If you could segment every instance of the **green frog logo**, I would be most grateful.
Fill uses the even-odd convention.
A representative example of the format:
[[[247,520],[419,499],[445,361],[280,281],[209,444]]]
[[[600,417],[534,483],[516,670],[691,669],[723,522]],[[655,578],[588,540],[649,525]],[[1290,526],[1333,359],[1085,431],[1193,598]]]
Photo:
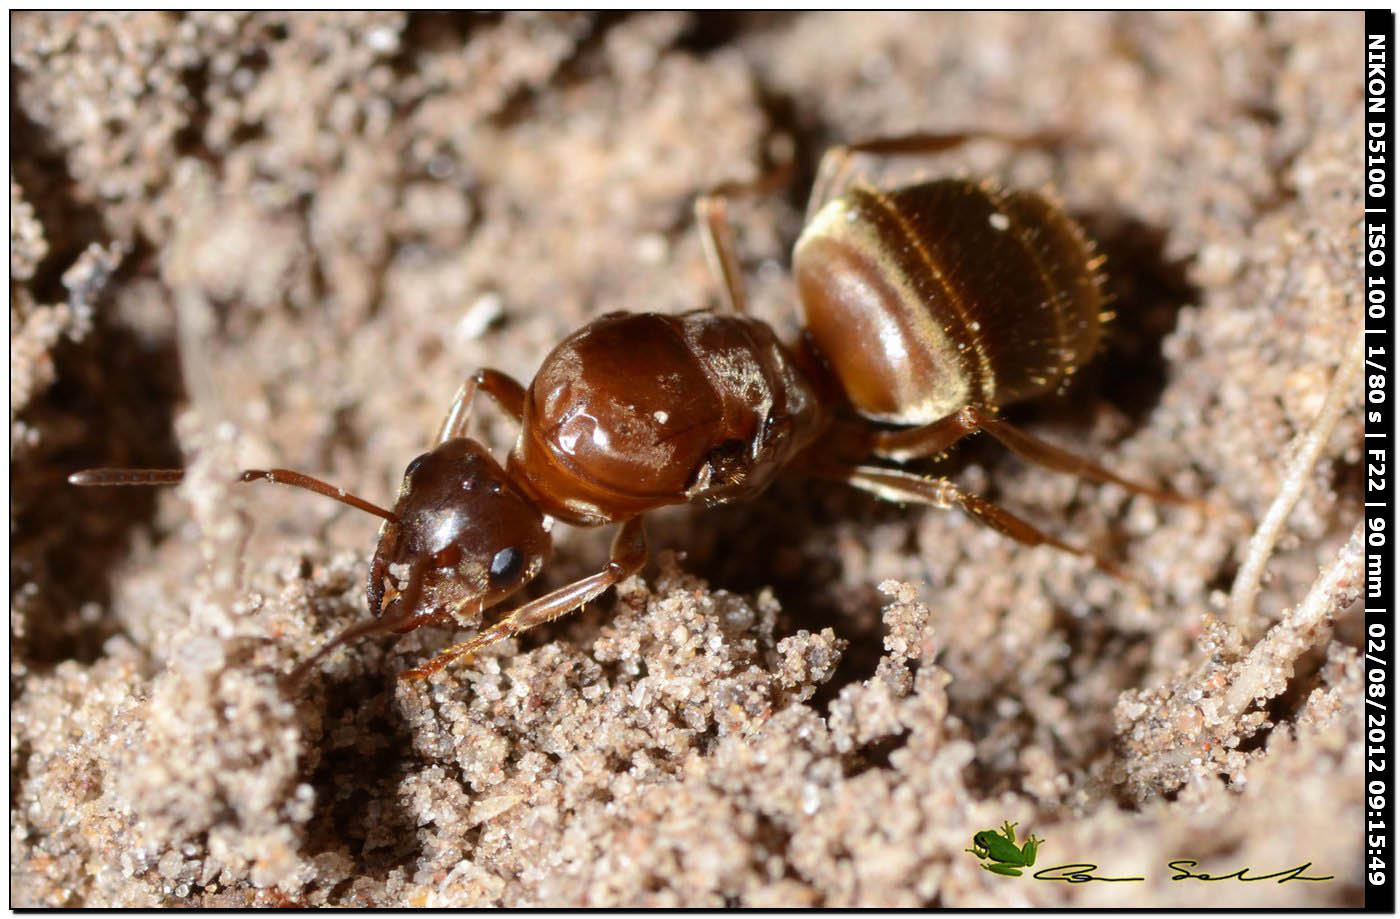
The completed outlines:
[[[1008,876],[1022,876],[1022,868],[1034,866],[1038,848],[1045,841],[1032,834],[1028,835],[1024,845],[1018,848],[1014,830],[1016,823],[1004,822],[1000,832],[990,829],[975,833],[972,840],[973,847],[965,850],[986,861],[981,865],[985,870]]]

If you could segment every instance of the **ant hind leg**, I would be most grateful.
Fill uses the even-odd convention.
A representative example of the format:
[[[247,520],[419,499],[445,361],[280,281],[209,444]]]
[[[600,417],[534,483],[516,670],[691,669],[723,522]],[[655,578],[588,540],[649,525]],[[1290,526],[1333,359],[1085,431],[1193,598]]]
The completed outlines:
[[[872,466],[832,467],[816,470],[822,477],[839,480],[889,501],[900,503],[920,503],[944,509],[956,507],[977,521],[1027,546],[1048,545],[1067,553],[1091,559],[1099,570],[1133,584],[1132,579],[1124,569],[1112,561],[1091,551],[1073,546],[1046,533],[990,501],[965,491],[945,478],[927,478],[903,471]]]
[[[695,204],[695,214],[710,271],[720,283],[723,294],[723,311],[733,315],[747,315],[748,307],[742,270],[738,258],[731,225],[727,213],[727,196],[717,191],[697,197]]]
[[[921,132],[872,138],[830,148],[824,154],[820,162],[806,209],[805,222],[810,222],[819,209],[849,185],[848,173],[853,159],[858,155],[889,157],[925,155],[951,150],[974,140],[993,140],[1021,149],[1052,149],[1064,143],[1066,138],[1063,133],[1050,130],[1021,134],[982,130],[956,132]]]
[[[1113,483],[1131,492],[1144,495],[1157,501],[1189,506],[1206,511],[1211,510],[1205,502],[1184,496],[1172,490],[1151,486],[1126,479],[1100,465],[1023,431],[997,418],[994,413],[976,406],[970,406],[932,424],[902,430],[877,432],[872,437],[871,451],[878,456],[899,462],[937,455],[967,435],[980,431],[987,433],[1020,458],[1048,469],[1103,483]]]
[[[748,306],[741,266],[731,224],[728,218],[728,202],[736,197],[769,193],[783,186],[790,179],[794,164],[789,160],[781,165],[768,170],[752,182],[734,182],[721,184],[698,196],[694,206],[697,224],[711,272],[720,283],[723,293],[723,311],[735,315],[747,314]]]

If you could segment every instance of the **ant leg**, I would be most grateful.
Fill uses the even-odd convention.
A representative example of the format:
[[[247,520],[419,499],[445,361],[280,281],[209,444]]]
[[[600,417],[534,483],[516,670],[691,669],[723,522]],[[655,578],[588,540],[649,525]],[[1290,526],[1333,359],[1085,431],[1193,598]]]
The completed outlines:
[[[608,589],[640,570],[648,557],[645,533],[639,516],[624,523],[614,539],[608,564],[602,571],[556,590],[522,606],[471,639],[448,649],[424,665],[401,673],[399,679],[408,680],[423,679],[439,671],[457,659],[471,654],[498,641],[576,610]]]
[[[487,368],[479,370],[465,381],[457,392],[439,431],[437,443],[441,444],[449,440],[466,436],[466,431],[470,418],[473,399],[476,391],[480,389],[493,398],[500,408],[518,422],[523,418],[526,395],[525,387],[511,377],[499,371]]]
[[[934,455],[941,452],[966,435],[979,431],[986,432],[1023,460],[1057,471],[1104,483],[1111,483],[1158,501],[1209,509],[1204,502],[1184,496],[1172,490],[1155,487],[1128,480],[1093,462],[1025,432],[995,417],[992,413],[975,406],[969,406],[946,418],[925,426],[898,431],[878,432],[873,437],[872,452],[884,458],[901,461]]]
[[[425,625],[446,623],[451,618],[441,611],[427,614],[422,614],[399,620],[376,618],[352,624],[323,645],[310,657],[303,661],[284,678],[284,686],[288,689],[297,689],[318,663],[338,647],[352,640],[369,635],[394,632],[402,634]]]
[[[898,430],[884,430],[872,432],[870,451],[881,458],[902,462],[939,455],[965,437],[979,430],[980,414],[969,406],[930,424]]]
[[[747,314],[748,308],[742,272],[727,211],[729,200],[744,195],[769,193],[779,188],[789,180],[794,164],[789,160],[782,165],[769,170],[754,181],[745,183],[724,183],[697,197],[694,207],[702,242],[711,271],[723,288],[726,312],[737,315]]]
[[[748,307],[741,267],[739,263],[731,227],[727,215],[727,199],[724,195],[712,192],[698,197],[695,202],[695,212],[708,264],[713,275],[719,280],[723,293],[724,312],[736,315],[747,314]]]
[[[1064,543],[984,498],[967,492],[945,478],[926,478],[902,471],[870,466],[848,467],[844,470],[833,466],[818,471],[825,477],[837,479],[889,501],[900,503],[920,503],[944,509],[955,506],[974,519],[1027,546],[1048,545],[1068,553],[1090,558],[1101,571],[1128,582],[1133,580],[1120,566],[1096,553]]]
[[[863,154],[892,157],[937,153],[955,148],[970,141],[982,139],[999,141],[1015,148],[1052,149],[1066,141],[1063,133],[1050,130],[1027,134],[1012,134],[983,130],[957,132],[925,132],[865,139],[854,143],[832,147],[825,152],[820,162],[809,199],[804,222],[810,222],[818,210],[834,196],[834,189],[846,186],[838,181],[847,172],[854,157]]]

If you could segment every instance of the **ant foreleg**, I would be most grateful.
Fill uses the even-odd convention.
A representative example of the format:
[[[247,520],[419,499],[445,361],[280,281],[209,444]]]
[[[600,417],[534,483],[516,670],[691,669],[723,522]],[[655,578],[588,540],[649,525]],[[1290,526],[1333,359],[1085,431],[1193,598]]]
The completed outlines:
[[[466,431],[470,418],[474,395],[479,388],[492,398],[504,412],[518,422],[523,418],[525,402],[527,396],[525,387],[511,377],[497,370],[487,368],[479,370],[465,381],[457,392],[440,428],[436,443],[441,444],[449,440],[466,436]]]
[[[816,473],[824,477],[836,479],[895,503],[921,503],[944,509],[956,507],[976,520],[1027,546],[1049,545],[1062,551],[1091,559],[1100,570],[1126,581],[1134,581],[1119,565],[1093,552],[1064,543],[988,500],[967,492],[945,478],[926,478],[902,471],[870,466],[846,467],[818,467]]]
[[[997,418],[991,413],[975,406],[969,406],[948,417],[924,426],[896,431],[882,431],[873,435],[872,451],[878,456],[897,461],[905,461],[939,454],[967,435],[979,431],[986,432],[1022,459],[1049,469],[1099,482],[1115,484],[1129,491],[1147,496],[1155,500],[1210,510],[1204,502],[1184,496],[1174,491],[1147,485],[1124,478],[1093,462],[1025,432]]]
[[[448,620],[447,614],[435,612],[399,620],[377,618],[353,624],[322,645],[314,654],[300,664],[285,677],[284,687],[290,690],[298,688],[317,664],[336,648],[348,642],[368,635],[390,633],[404,633],[425,625],[439,624]]]
[[[614,539],[608,564],[602,571],[563,587],[518,608],[504,618],[467,641],[449,648],[423,666],[404,671],[399,677],[404,680],[423,679],[442,669],[455,660],[473,653],[496,642],[574,611],[642,568],[648,556],[645,534],[640,516],[624,523]]]

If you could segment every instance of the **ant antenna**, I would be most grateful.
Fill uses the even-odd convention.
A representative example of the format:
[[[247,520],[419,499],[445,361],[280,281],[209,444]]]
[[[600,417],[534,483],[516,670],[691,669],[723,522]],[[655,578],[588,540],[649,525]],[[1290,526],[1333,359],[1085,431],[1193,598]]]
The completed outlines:
[[[309,490],[397,524],[400,520],[394,513],[316,478],[288,469],[249,469],[240,473],[237,482],[268,481]],[[88,487],[101,486],[154,486],[179,484],[185,478],[185,469],[95,468],[72,473],[68,479],[71,485]],[[284,678],[284,685],[290,688],[299,686],[317,663],[336,648],[353,639],[376,633],[393,631],[404,625],[404,620],[380,617],[352,625],[333,638]]]
[[[398,522],[398,517],[390,511],[313,477],[289,469],[274,469],[264,470],[250,469],[242,472],[238,478],[240,482],[266,481],[293,486],[314,492],[392,522]],[[182,482],[185,474],[183,469],[94,468],[77,472],[68,477],[69,483],[76,486],[140,486],[173,485]]]

